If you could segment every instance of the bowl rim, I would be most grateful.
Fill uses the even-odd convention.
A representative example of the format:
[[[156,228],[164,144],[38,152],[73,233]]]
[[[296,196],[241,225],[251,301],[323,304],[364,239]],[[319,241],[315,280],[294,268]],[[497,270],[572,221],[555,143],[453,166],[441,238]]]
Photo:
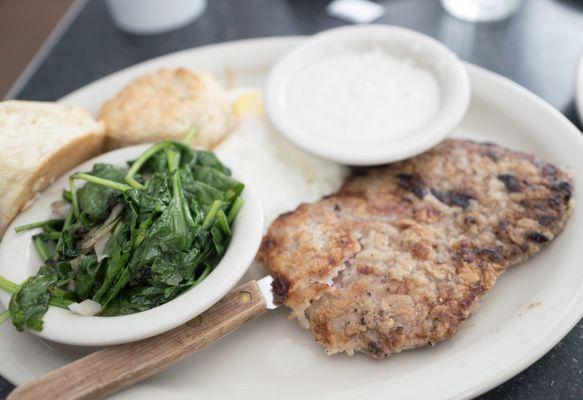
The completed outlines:
[[[268,117],[281,135],[300,148],[314,155],[344,164],[361,166],[382,164],[398,161],[421,153],[431,148],[444,139],[461,121],[469,105],[470,97],[470,87],[467,72],[459,58],[443,44],[430,36],[405,28],[388,25],[360,25],[336,28],[324,31],[313,36],[286,54],[273,66],[268,75],[265,87],[265,105]],[[393,47],[397,43],[400,49],[412,58],[419,58],[421,48],[428,49],[440,57],[435,61],[431,61],[432,68],[440,72],[439,77],[442,103],[436,115],[420,128],[403,137],[378,143],[331,142],[309,134],[305,128],[296,123],[287,106],[286,88],[291,77],[317,55],[332,51],[337,52],[346,49],[347,44],[354,45],[363,42],[388,44]],[[442,78],[447,74],[447,82]]]
[[[248,181],[234,170],[232,175],[246,185],[241,197],[245,202],[238,215],[233,226],[233,236],[223,257],[212,272],[199,284],[169,302],[149,310],[129,315],[109,317],[92,316],[88,317],[77,315],[68,310],[50,306],[43,319],[44,325],[42,332],[28,331],[41,338],[58,343],[80,346],[101,346],[125,343],[150,337],[167,331],[190,320],[206,310],[215,303],[237,284],[254,259],[263,235],[263,211],[260,198]],[[88,170],[97,162],[107,162],[121,165],[140,154],[152,144],[143,144],[115,150],[102,154],[79,165],[64,174],[38,196],[33,205],[24,211],[13,220],[0,244],[0,275],[19,283],[28,278],[30,270],[35,270],[41,266],[42,262],[34,250],[31,238],[38,230],[27,231],[17,235],[14,231],[14,227],[50,216],[50,203],[58,199],[63,188],[67,187],[69,175],[77,171]],[[7,308],[12,295],[0,289],[0,302]],[[15,262],[25,262],[24,268],[14,268]]]

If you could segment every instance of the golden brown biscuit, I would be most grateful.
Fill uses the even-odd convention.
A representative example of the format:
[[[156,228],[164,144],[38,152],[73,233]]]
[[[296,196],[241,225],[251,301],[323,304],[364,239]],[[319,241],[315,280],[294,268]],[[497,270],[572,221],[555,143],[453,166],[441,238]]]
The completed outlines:
[[[103,105],[100,116],[106,127],[107,145],[110,149],[134,144],[158,141],[164,139],[180,139],[192,126],[196,127],[198,131],[194,144],[202,148],[211,148],[223,138],[233,126],[235,120],[230,102],[225,92],[211,75],[203,73],[196,73],[184,68],[162,69],[140,77],[131,82],[113,98]]]

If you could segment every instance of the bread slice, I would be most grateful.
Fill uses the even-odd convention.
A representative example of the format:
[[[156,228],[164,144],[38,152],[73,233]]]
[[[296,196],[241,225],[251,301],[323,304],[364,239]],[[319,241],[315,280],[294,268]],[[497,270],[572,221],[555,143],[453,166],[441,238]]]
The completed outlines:
[[[104,140],[104,129],[101,123],[95,121],[89,113],[80,108],[63,106],[55,103],[26,101],[0,101],[0,237],[3,235],[12,219],[33,199],[36,194],[44,189],[56,178],[78,164],[102,152]]]
[[[165,139],[180,139],[192,126],[198,129],[193,145],[200,148],[211,149],[226,136],[233,127],[236,121],[232,106],[227,94],[217,81],[209,74],[191,71],[185,68],[170,69],[165,68],[141,76],[127,84],[116,96],[103,104],[100,116],[106,127],[106,148],[111,149],[141,143],[154,142]]]

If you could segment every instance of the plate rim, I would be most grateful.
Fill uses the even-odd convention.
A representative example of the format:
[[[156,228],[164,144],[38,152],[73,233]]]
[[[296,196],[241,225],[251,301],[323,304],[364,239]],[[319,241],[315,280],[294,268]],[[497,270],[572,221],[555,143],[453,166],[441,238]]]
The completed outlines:
[[[575,295],[563,310],[562,316],[548,325],[547,334],[532,345],[537,345],[536,351],[530,351],[529,355],[513,361],[500,368],[487,379],[475,386],[462,392],[457,392],[455,397],[464,398],[471,398],[482,394],[506,381],[527,368],[543,356],[568,334],[571,330],[583,316],[583,290],[580,295]],[[220,50],[225,51],[230,47],[271,45],[281,47],[288,46],[290,49],[308,36],[271,36],[267,37],[235,40],[186,49],[157,57],[132,65],[92,81],[60,98],[57,102],[66,103],[73,97],[78,95],[83,91],[90,90],[105,80],[117,77],[131,69],[139,68],[144,71],[153,64],[171,60],[176,57],[199,51]],[[470,82],[477,77],[491,80],[511,91],[515,92],[541,107],[562,125],[564,133],[578,138],[581,148],[583,148],[583,138],[579,130],[559,111],[546,101],[527,89],[506,77],[473,64],[463,61],[464,65],[468,70]],[[15,375],[17,375],[0,371],[5,378],[14,383],[19,382]]]
[[[583,124],[583,51],[578,58],[576,70],[575,85],[575,99],[576,107],[581,124]]]

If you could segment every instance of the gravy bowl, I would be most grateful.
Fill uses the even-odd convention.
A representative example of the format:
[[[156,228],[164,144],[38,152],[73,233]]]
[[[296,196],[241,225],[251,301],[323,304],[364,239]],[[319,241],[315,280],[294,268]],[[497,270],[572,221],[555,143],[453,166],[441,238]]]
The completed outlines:
[[[317,156],[343,164],[364,166],[395,162],[421,153],[436,145],[452,132],[464,116],[470,100],[470,88],[466,70],[456,55],[438,41],[424,34],[395,26],[377,25],[363,25],[331,29],[315,35],[286,54],[272,68],[266,81],[265,96],[267,114],[279,133],[298,147]],[[424,117],[420,116],[426,96],[434,98],[436,104],[430,104],[436,109]],[[390,135],[390,131],[398,125],[399,119],[417,124]],[[333,120],[350,129],[350,134],[338,130],[338,124],[329,125]],[[376,125],[383,134],[366,138]],[[372,109],[376,110],[370,117],[392,116],[385,118],[360,118]],[[423,91],[433,83],[437,91]],[[421,70],[421,78],[432,77],[431,81],[417,79]],[[384,65],[383,69],[368,69],[364,68]],[[394,106],[399,104],[409,104],[403,109]],[[391,74],[401,70],[408,75]],[[421,100],[412,105],[411,99]],[[390,60],[391,69],[385,68]]]

